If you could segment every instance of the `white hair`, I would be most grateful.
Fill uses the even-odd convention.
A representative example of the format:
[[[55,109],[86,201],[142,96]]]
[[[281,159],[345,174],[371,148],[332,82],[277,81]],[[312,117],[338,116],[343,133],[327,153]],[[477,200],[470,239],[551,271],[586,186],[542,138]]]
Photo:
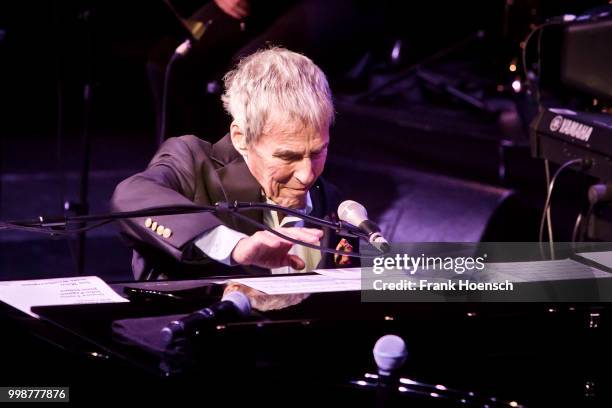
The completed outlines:
[[[264,130],[268,119],[273,116],[294,121],[301,121],[303,125],[320,131],[331,125],[334,119],[334,111],[331,93],[326,76],[318,66],[306,56],[278,47],[260,50],[241,60],[234,69],[224,76],[225,92],[222,97],[224,107],[245,134],[247,144],[258,139]]]

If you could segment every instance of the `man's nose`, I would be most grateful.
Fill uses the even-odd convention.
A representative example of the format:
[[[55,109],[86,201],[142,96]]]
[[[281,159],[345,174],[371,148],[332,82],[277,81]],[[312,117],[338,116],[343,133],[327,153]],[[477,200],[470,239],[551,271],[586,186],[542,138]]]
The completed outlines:
[[[311,158],[304,158],[298,165],[295,171],[294,175],[302,185],[308,186],[314,182],[316,178],[316,174],[315,174]]]

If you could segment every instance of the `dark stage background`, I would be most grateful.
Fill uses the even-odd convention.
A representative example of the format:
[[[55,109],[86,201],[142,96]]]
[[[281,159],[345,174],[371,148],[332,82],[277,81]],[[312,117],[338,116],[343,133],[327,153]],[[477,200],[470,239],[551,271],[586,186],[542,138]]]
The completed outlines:
[[[524,80],[508,66],[518,63],[520,44],[533,24],[560,13],[578,13],[605,1],[515,1],[447,2],[359,1],[359,10],[372,10],[354,20],[355,40],[332,45],[339,58],[334,65],[321,60],[335,90],[337,121],[332,130],[332,145],[325,175],[342,188],[348,197],[363,202],[391,239],[402,241],[535,241],[545,190],[543,163],[530,157],[527,126],[537,107],[523,89],[513,89],[512,82]],[[90,186],[88,196],[91,213],[107,212],[109,199],[117,182],[145,167],[157,146],[154,99],[147,77],[146,65],[155,49],[165,42],[177,46],[185,36],[180,25],[162,1],[35,1],[3,2],[0,6],[0,135],[0,219],[32,218],[40,214],[63,214],[65,201],[78,199],[85,109],[83,99],[84,85],[90,84],[91,105],[88,128],[91,139]],[[69,276],[76,273],[75,240],[56,240],[23,232],[0,232],[0,280]],[[85,273],[109,280],[130,280],[130,251],[121,243],[113,226],[106,226],[87,234]],[[568,240],[576,212],[584,205],[586,189],[594,180],[572,172],[560,180],[553,207],[558,241]],[[194,1],[176,1],[177,11],[187,17],[200,5]],[[481,106],[448,92],[448,86],[485,103]],[[215,142],[223,132],[198,133],[200,137]],[[212,117],[206,124],[224,126],[225,117]]]

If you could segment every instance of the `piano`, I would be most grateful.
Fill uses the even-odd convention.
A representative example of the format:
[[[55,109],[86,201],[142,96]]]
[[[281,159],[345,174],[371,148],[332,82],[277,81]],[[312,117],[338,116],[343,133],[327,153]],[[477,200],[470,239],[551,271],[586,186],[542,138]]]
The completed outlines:
[[[41,317],[37,320],[6,305],[2,305],[2,385],[45,385],[70,386],[70,401],[78,403],[107,402],[206,403],[220,400],[229,405],[249,403],[259,406],[274,405],[375,406],[380,405],[376,365],[371,354],[375,341],[385,334],[400,335],[406,342],[409,357],[398,373],[391,406],[459,406],[498,407],[603,406],[611,400],[612,380],[608,370],[612,361],[612,311],[609,303],[522,303],[500,302],[493,303],[363,302],[359,291],[308,294],[298,297],[272,299],[270,310],[255,311],[250,319],[219,325],[189,341],[180,353],[161,353],[122,339],[112,327],[119,321],[189,313],[218,301],[225,289],[225,277],[186,281],[121,282],[109,284],[118,294],[130,294],[130,303],[34,307],[32,311]]]

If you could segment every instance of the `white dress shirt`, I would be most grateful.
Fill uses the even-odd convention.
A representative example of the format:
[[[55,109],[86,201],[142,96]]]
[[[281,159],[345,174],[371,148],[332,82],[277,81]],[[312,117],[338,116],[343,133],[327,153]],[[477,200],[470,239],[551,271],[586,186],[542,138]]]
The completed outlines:
[[[203,233],[194,243],[201,251],[209,257],[214,260],[230,266],[236,265],[230,255],[240,239],[248,237],[246,234],[236,231],[224,225],[221,225]],[[296,270],[288,266],[271,269],[272,274],[280,274],[304,272],[308,272],[315,269],[321,259],[321,255],[320,251],[309,248],[299,245],[293,245],[289,252],[300,257],[305,262],[306,266],[303,270]],[[277,211],[264,210],[264,223],[268,226],[273,228],[284,227],[303,227],[304,221],[294,216],[285,216],[280,222]],[[302,209],[296,210],[301,213],[307,215],[311,213],[313,208],[309,191],[306,196],[306,206]],[[272,200],[266,199],[268,203],[275,204]]]

